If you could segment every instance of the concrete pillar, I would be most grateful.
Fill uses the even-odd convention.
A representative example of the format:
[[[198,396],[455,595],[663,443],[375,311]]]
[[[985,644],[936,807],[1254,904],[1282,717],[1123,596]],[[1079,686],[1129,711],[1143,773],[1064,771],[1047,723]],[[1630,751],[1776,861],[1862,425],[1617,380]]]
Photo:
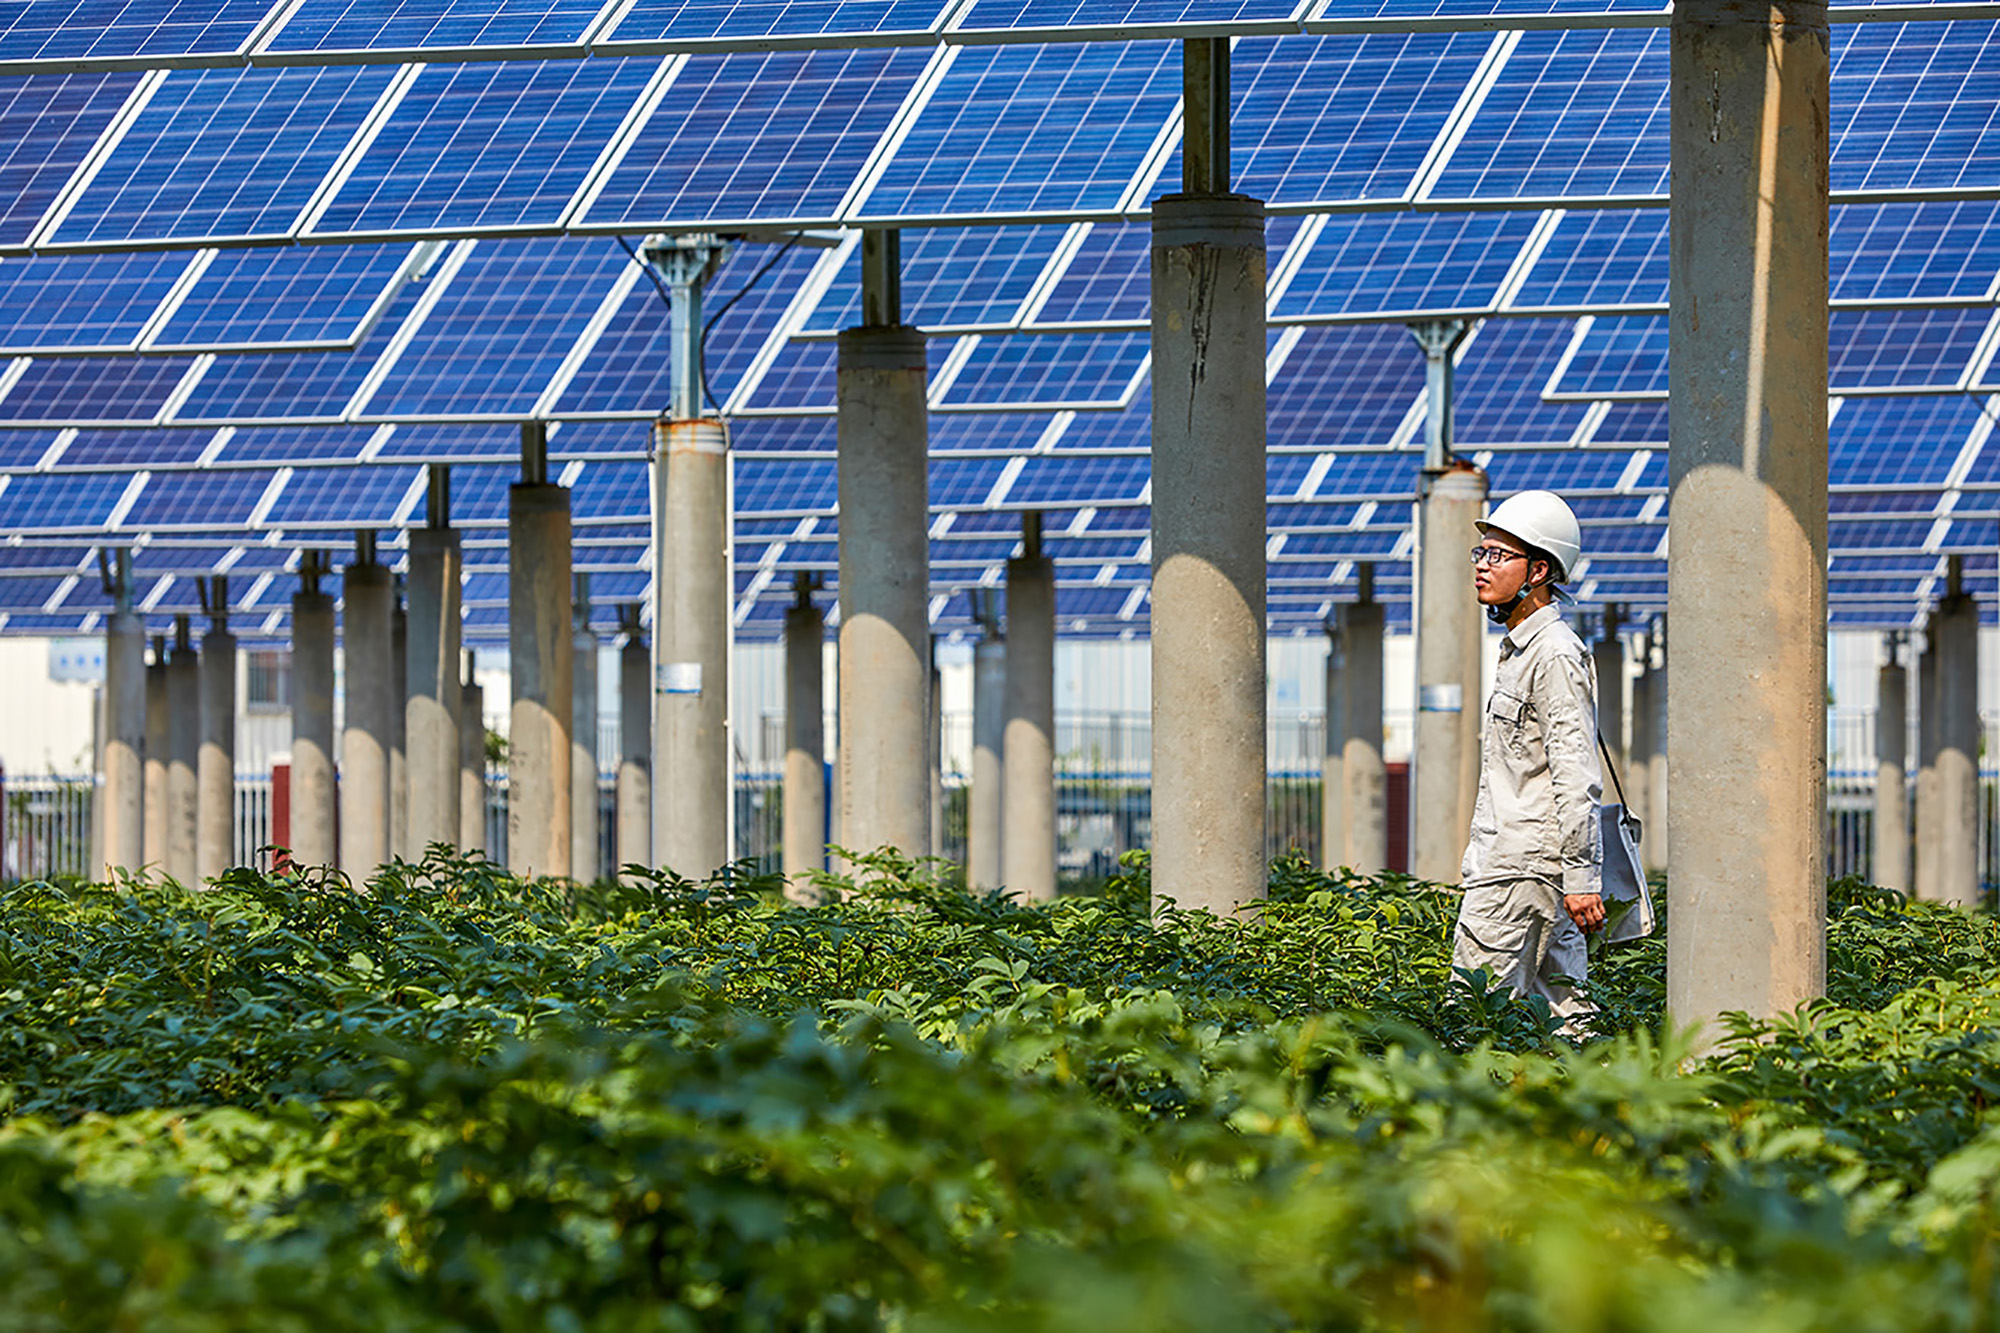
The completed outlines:
[[[1649,818],[1652,742],[1649,730],[1652,692],[1654,683],[1648,655],[1649,651],[1645,637],[1641,635],[1637,656],[1639,670],[1631,679],[1629,741],[1622,773],[1627,804],[1631,813],[1642,821],[1642,846],[1651,836],[1651,827],[1643,823]]]
[[[1420,503],[1419,530],[1420,563],[1417,613],[1418,699],[1411,812],[1412,870],[1421,880],[1455,884],[1469,837],[1472,805],[1477,791],[1482,654],[1486,616],[1472,589],[1466,553],[1479,539],[1473,523],[1485,514],[1487,476],[1467,461],[1452,459],[1443,470],[1425,472],[1427,491]]]
[[[408,621],[399,578],[392,589],[390,630],[391,664],[389,679],[389,748],[388,752],[389,794],[389,846],[392,857],[409,860],[412,853],[409,836],[407,738]]]
[[[654,437],[655,512],[660,516],[654,570],[668,573],[655,581],[655,714],[654,852],[658,865],[696,879],[713,874],[732,858],[729,844],[731,783],[728,696],[731,580],[729,558],[728,458],[723,424],[713,418],[656,422]]]
[[[651,649],[640,629],[635,607],[625,626],[626,640],[620,654],[621,754],[617,777],[617,853],[619,865],[652,866],[651,722]]]
[[[1668,746],[1675,855],[1668,947],[1668,1015],[1673,1026],[1698,1025],[1712,1042],[1718,1014],[1737,1009],[1759,1018],[1789,1012],[1825,990],[1824,827],[1827,513],[1828,31],[1824,4],[1783,0],[1753,9],[1730,0],[1682,0],[1671,24],[1671,213],[1669,606],[1679,664],[1670,685]]]
[[[929,672],[926,343],[919,329],[887,323],[851,328],[839,334],[838,387],[839,600],[838,752],[841,843],[857,853],[889,847],[914,857],[929,851]]]
[[[1346,741],[1344,661],[1344,628],[1337,610],[1326,624],[1327,654],[1324,671],[1324,687],[1320,864],[1325,871],[1336,871],[1346,864],[1347,850],[1346,787],[1344,770]]]
[[[334,678],[335,612],[333,596],[320,590],[317,559],[309,558],[302,570],[300,591],[293,597],[292,740],[290,771],[290,847],[293,863],[303,868],[331,867],[336,861],[337,804],[334,759]]]
[[[1183,187],[1205,183],[1218,192],[1168,195],[1154,201],[1151,255],[1153,390],[1152,437],[1152,562],[1153,882],[1156,902],[1228,914],[1260,900],[1266,891],[1265,332],[1266,258],[1263,203],[1226,192],[1226,148],[1217,163],[1213,135],[1226,132],[1226,42],[1187,42],[1188,89],[1204,113],[1193,117],[1210,137],[1209,151],[1190,153]]]
[[[511,697],[508,761],[508,867],[517,875],[567,878],[571,869],[571,760],[569,735],[573,702],[573,647],[570,599],[571,549],[570,495],[566,488],[531,479],[510,489],[509,617]]]
[[[1934,619],[1937,648],[1938,747],[1937,752],[1939,871],[1935,889],[1938,901],[1967,909],[1980,903],[1978,759],[1982,732],[1978,709],[1978,611],[1974,599],[1963,591],[1959,556],[1951,556],[1951,586]]]
[[[580,883],[594,883],[601,875],[599,788],[599,766],[597,748],[599,702],[598,681],[599,641],[589,625],[588,574],[574,575],[573,694],[570,745],[572,767],[571,786],[571,876]]]
[[[459,705],[458,809],[459,827],[455,841],[460,851],[490,855],[487,838],[487,786],[486,731],[483,712],[483,687],[469,679],[460,686]]]
[[[1907,668],[1898,660],[1896,637],[1889,639],[1890,661],[1879,670],[1876,721],[1877,774],[1871,844],[1872,857],[1871,878],[1876,886],[1906,893],[1910,887],[1910,851],[1906,762],[1907,736]]]
[[[119,552],[120,605],[109,618],[106,638],[105,735],[103,815],[99,870],[108,877],[113,870],[136,871],[144,864],[144,816],[147,671],[142,617],[132,609],[129,554]]]
[[[189,634],[188,617],[176,618],[176,635],[167,670],[168,742],[166,850],[166,874],[185,888],[200,886],[197,848],[198,826],[198,769],[201,734],[200,662]]]
[[[372,539],[358,542],[357,558],[343,573],[342,648],[344,707],[339,784],[340,826],[340,868],[358,887],[390,858],[390,763],[393,659],[391,605],[395,588],[390,570],[373,559]]]
[[[1659,664],[1648,673],[1651,686],[1648,732],[1651,749],[1648,767],[1646,823],[1641,847],[1644,869],[1666,872],[1670,865],[1671,828],[1668,813],[1668,789],[1667,718],[1669,667],[1664,620],[1658,620],[1654,635],[1654,650]]]
[[[1007,646],[995,618],[982,621],[986,629],[974,649],[973,709],[973,747],[968,797],[967,884],[976,891],[998,890],[1004,882],[1002,861],[1004,764],[1003,757],[1005,716],[1003,710],[1007,671]]]
[[[1345,838],[1343,864],[1365,874],[1380,874],[1388,867],[1387,770],[1384,759],[1383,686],[1384,607],[1373,600],[1373,567],[1365,564],[1361,570],[1360,601],[1343,608],[1343,755]]]
[[[1592,648],[1597,684],[1597,727],[1622,782],[1628,770],[1625,735],[1625,714],[1627,670],[1619,607],[1608,603],[1603,610],[1599,637]],[[1607,800],[1617,800],[1608,775],[1604,780]]]
[[[786,713],[786,750],[782,812],[783,869],[789,898],[802,903],[817,901],[818,892],[809,875],[824,868],[827,841],[824,724],[824,615],[812,601],[812,583],[801,573],[796,584],[794,605],[787,612],[785,631]]]
[[[942,675],[936,657],[936,639],[934,635],[930,645],[929,700],[927,755],[929,798],[929,856],[942,859],[944,851],[945,816],[943,772],[943,752]]]
[[[1917,668],[1918,708],[1918,763],[1915,781],[1914,898],[1923,901],[1937,901],[1941,895],[1941,830],[1938,769],[1941,706],[1938,695],[1938,625],[1934,612],[1926,628],[1925,645],[1919,656]]]
[[[197,776],[197,876],[205,881],[217,878],[235,864],[235,747],[237,688],[236,638],[227,630],[227,585],[224,576],[214,576],[209,602],[212,625],[202,643],[200,730]]]
[[[1024,531],[1023,555],[1009,560],[1007,568],[1007,645],[1003,737],[1003,880],[1007,889],[1026,901],[1048,901],[1056,896],[1056,816],[1054,770],[1054,664],[1056,629],[1056,581],[1054,563],[1041,552],[1039,515],[1031,515]]]
[[[152,642],[152,658],[145,671],[145,733],[143,760],[142,856],[152,878],[158,880],[166,875],[168,810],[167,777],[170,751],[167,640],[156,635]]]
[[[458,845],[461,839],[460,722],[463,690],[460,681],[462,555],[459,534],[448,527],[414,529],[409,535],[408,621],[405,730],[407,754],[407,857],[419,860],[433,844]]]

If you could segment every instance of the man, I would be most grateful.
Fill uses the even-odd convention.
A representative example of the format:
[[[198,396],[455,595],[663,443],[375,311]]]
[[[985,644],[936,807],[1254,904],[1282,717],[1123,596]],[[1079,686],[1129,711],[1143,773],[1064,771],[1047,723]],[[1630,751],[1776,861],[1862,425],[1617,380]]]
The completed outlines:
[[[1515,993],[1542,995],[1563,1023],[1563,1035],[1579,1037],[1594,1007],[1569,984],[1587,978],[1586,935],[1606,920],[1601,895],[1602,848],[1597,812],[1602,780],[1596,744],[1596,683],[1592,656],[1554,606],[1559,587],[1576,567],[1581,553],[1578,521],[1564,500],[1548,491],[1525,491],[1508,498],[1477,526],[1482,542],[1471,551],[1476,592],[1491,619],[1505,625],[1493,694],[1486,710],[1477,800],[1462,868],[1463,901],[1454,944],[1453,968],[1474,971],[1483,968]]]

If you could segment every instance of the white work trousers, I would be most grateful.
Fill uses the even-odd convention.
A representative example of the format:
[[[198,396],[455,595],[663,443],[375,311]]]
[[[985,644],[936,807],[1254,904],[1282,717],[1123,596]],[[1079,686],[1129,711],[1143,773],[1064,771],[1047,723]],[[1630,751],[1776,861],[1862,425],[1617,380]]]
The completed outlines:
[[[1520,879],[1476,886],[1464,892],[1454,942],[1452,967],[1469,971],[1485,970],[1516,995],[1541,995],[1562,1023],[1561,1034],[1572,1038],[1586,1035],[1587,1019],[1597,1008],[1576,992],[1570,982],[1586,980],[1588,964],[1586,937],[1563,906],[1557,889],[1539,880]]]

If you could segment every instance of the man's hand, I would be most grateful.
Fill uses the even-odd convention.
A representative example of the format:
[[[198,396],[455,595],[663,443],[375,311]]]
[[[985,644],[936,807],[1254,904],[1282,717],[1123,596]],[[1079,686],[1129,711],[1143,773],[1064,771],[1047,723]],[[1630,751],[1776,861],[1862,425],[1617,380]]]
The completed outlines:
[[[1593,933],[1604,925],[1606,918],[1601,895],[1595,894],[1579,895],[1564,895],[1563,904],[1565,909],[1578,926],[1586,933]]]

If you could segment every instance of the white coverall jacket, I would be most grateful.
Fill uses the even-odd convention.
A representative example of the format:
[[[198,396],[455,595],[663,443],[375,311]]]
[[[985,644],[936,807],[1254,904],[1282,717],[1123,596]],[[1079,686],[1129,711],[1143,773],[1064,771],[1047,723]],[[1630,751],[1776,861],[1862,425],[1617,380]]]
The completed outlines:
[[[1586,938],[1562,906],[1562,896],[1601,893],[1602,852],[1597,810],[1603,781],[1596,745],[1596,680],[1592,656],[1553,605],[1535,611],[1502,637],[1495,685],[1484,718],[1479,784],[1469,841],[1461,866],[1463,897],[1452,965],[1469,970],[1484,968],[1517,993],[1542,994],[1570,1032],[1592,1007],[1574,994],[1563,979],[1585,980],[1587,970]]]

